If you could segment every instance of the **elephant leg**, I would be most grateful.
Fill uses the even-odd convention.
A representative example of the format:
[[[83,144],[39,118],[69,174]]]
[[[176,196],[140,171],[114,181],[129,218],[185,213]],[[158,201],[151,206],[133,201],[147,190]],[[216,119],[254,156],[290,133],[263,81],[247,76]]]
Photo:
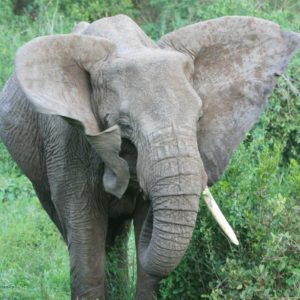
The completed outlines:
[[[91,217],[86,219],[80,218],[77,224],[72,224],[72,228],[68,230],[68,247],[70,258],[71,280],[71,285],[72,299],[99,299],[104,300],[105,298],[104,284],[105,278],[105,237],[107,224],[103,219],[90,216]]]
[[[143,224],[147,214],[150,204],[140,197],[138,200],[136,210],[134,216],[134,226],[135,238],[137,258],[137,280],[136,293],[135,300],[151,300],[156,299],[157,294],[159,289],[159,283],[160,279],[156,277],[150,275],[145,272],[142,268],[139,262],[138,255],[138,245],[139,239]]]
[[[66,204],[62,204],[62,207],[56,208],[62,216],[67,233],[67,242],[70,260],[71,290],[71,299],[77,300],[84,299],[105,299],[105,291],[104,287],[105,277],[105,242],[107,230],[107,217],[105,212],[101,212],[93,203],[95,203],[94,199],[82,197],[76,199],[72,199],[72,203],[69,198]]]
[[[123,220],[109,219],[108,224],[108,228],[106,240],[106,295],[108,299],[127,299],[128,297],[127,293],[128,293],[129,276],[128,271],[128,260],[127,247],[131,222],[131,220]]]

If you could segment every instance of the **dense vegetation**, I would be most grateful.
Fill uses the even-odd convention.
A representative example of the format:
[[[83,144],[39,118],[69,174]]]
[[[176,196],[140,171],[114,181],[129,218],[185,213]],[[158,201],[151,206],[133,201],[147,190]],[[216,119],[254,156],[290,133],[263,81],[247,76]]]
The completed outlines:
[[[193,239],[182,263],[162,284],[159,299],[241,299],[300,298],[300,93],[300,55],[298,54],[291,64],[284,77],[280,79],[264,113],[256,125],[236,151],[224,176],[211,190],[238,235],[241,245],[236,248],[229,243],[213,220],[201,200],[199,216]],[[207,0],[203,1],[189,0],[150,0],[111,0],[62,0],[58,1],[34,0],[21,1],[1,0],[0,9],[0,88],[4,84],[12,71],[15,52],[20,45],[34,37],[45,34],[68,32],[75,22],[82,20],[92,20],[121,12],[132,16],[152,38],[157,39],[164,33],[193,22],[228,15],[251,15],[273,20],[286,29],[300,32],[300,2],[292,0],[245,1],[239,0]],[[40,206],[29,183],[12,160],[2,144],[0,144],[0,299],[69,299],[69,283],[67,250],[54,227]],[[110,289],[114,299],[129,299],[133,293],[133,283],[130,289]],[[133,249],[129,260],[132,266],[130,278],[134,278]],[[116,263],[108,266],[111,274],[117,274]],[[126,297],[121,297],[120,292],[126,290]],[[134,249],[132,240],[129,248]]]

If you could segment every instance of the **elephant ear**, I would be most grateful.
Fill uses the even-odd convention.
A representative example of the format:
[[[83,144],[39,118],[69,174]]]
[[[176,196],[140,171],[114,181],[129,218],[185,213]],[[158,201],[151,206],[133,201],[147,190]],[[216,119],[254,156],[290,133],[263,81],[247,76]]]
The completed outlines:
[[[83,21],[78,23],[73,27],[73,28],[71,32],[74,34],[82,34],[90,25],[90,23]]]
[[[90,100],[91,88],[89,79],[94,73],[99,71],[102,63],[110,56],[112,56],[115,50],[115,45],[108,40],[96,37],[87,36],[72,34],[67,35],[45,36],[34,39],[19,49],[16,58],[16,72],[19,84],[36,111],[46,114],[62,116],[73,125],[75,123],[83,127],[88,139],[108,168],[113,167],[108,172],[113,176],[103,176],[104,187],[107,191],[119,197],[124,193],[127,187],[129,179],[129,173],[127,163],[119,157],[121,138],[118,130],[110,130],[100,133],[97,121],[93,113]],[[118,173],[120,169],[124,168],[124,172]],[[98,146],[104,144],[106,146]]]
[[[235,148],[243,138],[245,133],[250,129],[264,107],[265,102],[275,85],[275,77],[282,74],[292,56],[300,45],[300,35],[292,32],[282,32],[277,24],[252,17],[224,17],[188,26],[163,36],[159,43],[160,47],[179,51],[190,56],[194,62],[193,86],[203,102],[203,115],[198,124],[198,146],[207,172],[209,185],[215,182],[222,174]]]

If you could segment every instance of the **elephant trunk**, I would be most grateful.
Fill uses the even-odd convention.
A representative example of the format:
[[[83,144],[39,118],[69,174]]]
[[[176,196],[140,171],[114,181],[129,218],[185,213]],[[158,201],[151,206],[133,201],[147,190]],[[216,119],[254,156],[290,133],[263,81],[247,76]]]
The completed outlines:
[[[166,276],[178,265],[186,250],[191,239],[197,216],[199,200],[200,195],[206,185],[206,176],[198,150],[195,133],[191,139],[191,134],[184,133],[180,135],[172,133],[165,141],[160,138],[156,141],[152,141],[147,151],[148,157],[143,156],[142,169],[142,173],[147,175],[143,183],[150,199],[151,205],[146,219],[144,223],[139,242],[139,259],[142,266],[147,273],[161,278]]]

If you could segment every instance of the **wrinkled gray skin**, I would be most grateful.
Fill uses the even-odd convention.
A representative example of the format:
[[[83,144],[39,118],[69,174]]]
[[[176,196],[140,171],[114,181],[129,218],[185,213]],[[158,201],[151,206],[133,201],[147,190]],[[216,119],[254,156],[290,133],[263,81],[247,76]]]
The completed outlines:
[[[70,256],[72,299],[104,299],[104,256],[119,235],[126,241],[129,220],[133,219],[138,253],[138,278],[136,299],[152,299],[160,279],[168,275],[179,263],[190,241],[197,216],[199,196],[207,184],[211,185],[220,177],[234,149],[257,118],[275,84],[275,77],[282,73],[292,55],[300,45],[299,34],[281,32],[277,24],[250,17],[227,17],[191,25],[166,35],[156,44],[128,17],[120,15],[99,20],[91,24],[80,22],[71,34],[36,38],[23,46],[17,53],[15,71],[3,89],[0,99],[0,135],[13,157],[31,181],[43,206],[67,243]]]

